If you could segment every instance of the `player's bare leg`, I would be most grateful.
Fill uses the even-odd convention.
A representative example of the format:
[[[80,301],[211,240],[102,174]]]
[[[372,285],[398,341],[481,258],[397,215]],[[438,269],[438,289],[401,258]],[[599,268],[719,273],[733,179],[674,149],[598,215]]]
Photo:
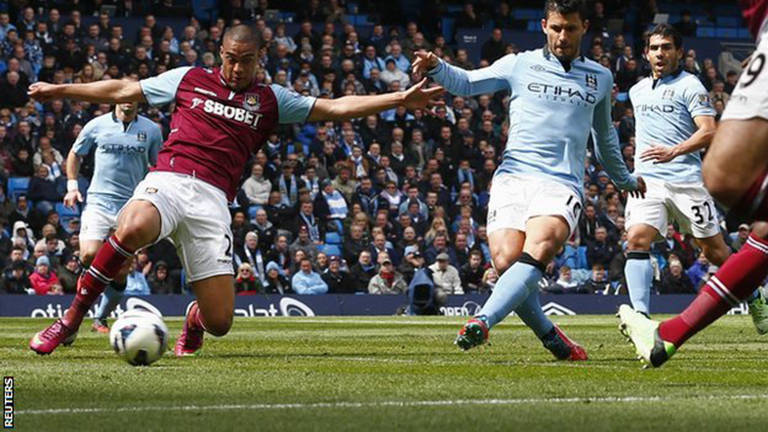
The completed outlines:
[[[205,331],[215,336],[224,336],[231,328],[234,312],[234,301],[235,297],[233,275],[219,275],[193,282],[193,289],[197,299],[189,309],[182,332],[177,341],[175,348],[175,355],[182,356],[194,354],[202,347]]]
[[[703,174],[705,185],[717,202],[744,217],[749,217],[748,213],[754,205],[753,215],[756,220],[768,220],[768,195],[766,197],[764,181],[768,165],[768,120],[760,118],[747,120],[723,120],[720,125],[703,164]]]
[[[526,233],[510,230],[494,237],[492,232],[489,241],[493,242],[492,251],[495,266],[498,261],[499,267],[513,263],[503,274],[504,280],[496,289],[478,316],[469,321],[461,331],[456,343],[465,350],[482,343],[486,339],[488,330],[494,325],[502,320],[513,310],[534,332],[546,348],[550,350],[558,359],[586,360],[587,356],[583,348],[569,340],[543,313],[539,301],[538,285],[545,263],[551,261],[567,239],[569,232],[568,224],[560,216],[543,216],[529,219],[526,224]],[[497,254],[506,247],[498,244],[498,240],[509,242],[506,250],[509,255]],[[486,338],[470,337],[470,332],[475,336],[484,336]],[[522,239],[522,250],[518,247]]]
[[[154,242],[160,234],[161,224],[160,215],[154,205],[147,201],[135,200],[128,203],[119,216],[117,232],[100,248],[89,269],[79,280],[77,296],[63,318],[58,320],[45,330],[37,334],[30,342],[30,348],[39,354],[49,354],[55,350],[57,346],[76,334],[87,312],[104,289],[122,270],[126,262],[132,258],[135,251]]]
[[[751,295],[768,274],[768,223],[760,222],[754,224],[749,238],[740,251],[729,258],[716,274],[712,276],[688,308],[678,316],[662,323],[650,321],[638,316],[628,308],[619,309],[623,332],[630,337],[641,357],[652,366],[657,367],[667,361],[685,341],[709,325],[733,307]],[[704,180],[713,197],[739,217],[761,221],[768,220],[768,198],[766,194],[766,171],[768,160],[768,120],[755,118],[750,120],[724,120],[719,128],[703,166]]]

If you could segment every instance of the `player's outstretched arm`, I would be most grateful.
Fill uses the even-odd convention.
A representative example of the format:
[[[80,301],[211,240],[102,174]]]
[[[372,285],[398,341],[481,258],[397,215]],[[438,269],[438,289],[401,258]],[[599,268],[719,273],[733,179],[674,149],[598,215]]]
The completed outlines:
[[[716,130],[716,122],[714,117],[710,116],[698,116],[693,119],[699,129],[685,141],[674,146],[669,146],[653,145],[642,153],[640,157],[643,162],[653,161],[656,164],[670,162],[678,156],[688,154],[708,147],[714,137]]]
[[[414,53],[413,70],[415,74],[427,74],[442,86],[450,93],[461,96],[470,96],[493,93],[503,90],[509,89],[509,82],[518,56],[512,54],[506,55],[489,66],[484,68],[468,71],[448,64],[441,60],[433,53],[422,50]]]
[[[57,85],[41,82],[35,83],[29,86],[28,96],[36,100],[42,102],[61,98],[78,100],[96,103],[108,103],[112,104],[134,102],[147,102],[138,81],[111,79],[107,80],[84,84],[65,84]]]
[[[442,87],[425,88],[427,80],[423,80],[404,91],[379,95],[365,96],[347,96],[337,99],[317,99],[307,120],[311,122],[328,120],[337,121],[364,117],[402,105],[411,110],[425,108],[436,103],[444,91]]]

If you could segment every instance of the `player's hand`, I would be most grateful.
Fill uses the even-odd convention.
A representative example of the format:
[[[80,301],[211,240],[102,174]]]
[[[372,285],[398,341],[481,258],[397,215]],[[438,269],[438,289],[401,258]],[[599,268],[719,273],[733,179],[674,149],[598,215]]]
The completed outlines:
[[[443,103],[437,99],[444,93],[444,89],[438,85],[438,87],[426,88],[427,79],[425,78],[405,91],[405,98],[402,104],[403,106],[412,111],[416,109],[425,109],[430,106]]]
[[[677,147],[675,146],[666,146],[652,145],[650,148],[645,150],[640,156],[641,161],[646,162],[651,161],[655,164],[666,163],[671,161],[678,156]]]
[[[37,82],[30,85],[28,89],[28,96],[33,99],[40,102],[44,102],[53,99],[57,97],[56,92],[58,86],[51,84],[43,82]]]
[[[77,203],[83,202],[82,194],[77,190],[69,191],[65,196],[63,202],[66,208],[74,208]]]
[[[439,62],[438,57],[434,53],[425,51],[426,50],[421,50],[414,53],[415,58],[412,67],[412,72],[418,74],[425,74],[432,69],[438,66]]]
[[[633,190],[627,193],[634,198],[645,198],[645,194],[647,190],[646,184],[643,178],[638,176],[636,179],[637,181],[637,187]]]

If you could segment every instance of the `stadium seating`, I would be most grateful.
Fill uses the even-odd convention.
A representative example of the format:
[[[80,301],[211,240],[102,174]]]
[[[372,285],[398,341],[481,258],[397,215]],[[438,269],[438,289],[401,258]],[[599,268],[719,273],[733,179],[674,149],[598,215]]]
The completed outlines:
[[[67,227],[70,220],[76,218],[80,217],[80,210],[79,205],[76,204],[74,208],[66,207],[63,203],[59,202],[60,203],[56,203],[55,209],[59,216],[61,226]]]
[[[338,233],[334,232],[329,232],[327,233],[326,234],[326,244],[331,245],[341,245],[343,241],[341,237]]]
[[[8,180],[7,194],[12,201],[15,203],[19,195],[26,194],[29,187],[30,177],[10,177]]]

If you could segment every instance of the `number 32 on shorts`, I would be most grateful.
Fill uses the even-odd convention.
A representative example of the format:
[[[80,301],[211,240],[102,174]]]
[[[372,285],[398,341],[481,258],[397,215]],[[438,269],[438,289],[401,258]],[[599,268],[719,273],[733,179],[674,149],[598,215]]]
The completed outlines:
[[[713,220],[714,218],[712,207],[709,202],[706,202],[701,205],[695,205],[691,207],[692,211],[693,211],[696,218],[695,223],[698,224],[702,224],[705,220],[704,213],[708,214],[707,215],[706,219],[708,222]]]

